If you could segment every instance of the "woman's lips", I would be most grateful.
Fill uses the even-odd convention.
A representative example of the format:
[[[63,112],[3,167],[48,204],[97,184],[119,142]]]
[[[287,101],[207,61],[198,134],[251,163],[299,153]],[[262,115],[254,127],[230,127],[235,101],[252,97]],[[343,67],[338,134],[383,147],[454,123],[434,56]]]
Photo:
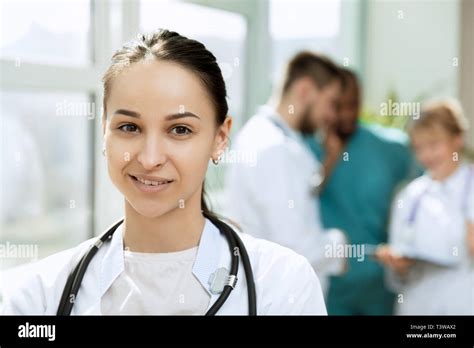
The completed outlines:
[[[138,177],[129,174],[129,176],[133,183],[140,191],[148,193],[160,192],[168,188],[172,184],[173,180],[169,180],[161,178],[153,178],[156,180],[147,180],[152,178],[150,177]]]

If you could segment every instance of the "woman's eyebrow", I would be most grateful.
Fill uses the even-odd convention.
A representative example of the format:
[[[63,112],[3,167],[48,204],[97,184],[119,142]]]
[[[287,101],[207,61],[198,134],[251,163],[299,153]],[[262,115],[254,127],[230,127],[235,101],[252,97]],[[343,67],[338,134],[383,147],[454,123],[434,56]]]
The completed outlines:
[[[113,115],[121,114],[124,115],[137,118],[139,118],[142,116],[137,112],[133,111],[124,109],[119,109],[115,111]]]
[[[181,113],[177,113],[166,116],[165,119],[167,121],[174,120],[187,117],[192,117],[200,119],[200,117],[190,112],[179,112]],[[115,111],[113,115],[117,115],[119,114],[128,116],[136,118],[140,118],[141,117],[140,113],[134,111],[123,109],[119,109]]]
[[[174,120],[187,117],[192,117],[200,119],[201,118],[193,113],[189,112],[181,112],[183,113],[178,113],[169,115],[165,117],[166,122],[167,121]]]

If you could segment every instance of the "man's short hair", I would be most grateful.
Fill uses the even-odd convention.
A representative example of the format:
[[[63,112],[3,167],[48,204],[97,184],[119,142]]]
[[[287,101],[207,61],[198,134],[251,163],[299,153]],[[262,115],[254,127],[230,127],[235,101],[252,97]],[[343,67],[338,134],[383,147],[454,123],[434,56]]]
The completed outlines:
[[[351,82],[352,83],[354,84],[356,88],[360,89],[360,84],[359,79],[356,73],[352,70],[345,67],[339,67],[340,73],[343,83],[344,86],[347,87],[351,86]]]
[[[303,77],[310,77],[319,88],[323,88],[325,87],[336,79],[343,82],[341,73],[338,67],[328,58],[322,55],[308,51],[302,51],[294,56],[288,63],[286,67],[285,72],[282,89],[282,94],[286,93],[295,81]]]

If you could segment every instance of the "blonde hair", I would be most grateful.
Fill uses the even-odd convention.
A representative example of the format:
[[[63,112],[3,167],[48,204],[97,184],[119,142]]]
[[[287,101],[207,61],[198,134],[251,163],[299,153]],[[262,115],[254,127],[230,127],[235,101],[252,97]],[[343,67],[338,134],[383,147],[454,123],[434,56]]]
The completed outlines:
[[[449,98],[444,99],[439,99],[426,102],[422,107],[420,118],[411,124],[408,130],[411,135],[413,131],[421,129],[431,128],[436,125],[440,126],[452,136],[458,136],[463,134],[470,127],[467,119],[464,115],[461,105],[457,100]]]

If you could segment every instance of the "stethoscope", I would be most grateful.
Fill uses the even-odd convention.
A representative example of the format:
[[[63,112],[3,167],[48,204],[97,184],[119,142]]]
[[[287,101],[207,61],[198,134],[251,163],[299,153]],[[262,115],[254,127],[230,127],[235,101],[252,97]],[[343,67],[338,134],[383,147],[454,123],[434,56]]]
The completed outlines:
[[[418,196],[415,200],[410,210],[405,222],[405,232],[402,237],[404,244],[411,244],[415,237],[414,227],[419,209],[421,203],[423,199],[430,190],[429,184]],[[466,177],[464,183],[462,200],[461,205],[461,209],[464,215],[468,214],[467,213],[468,205],[468,200],[471,188],[472,177],[474,176],[474,169],[471,165],[467,169]]]
[[[462,208],[463,213],[466,213],[468,208],[468,200],[471,188],[471,184],[472,180],[471,179],[474,175],[474,167],[469,166],[467,171],[463,189]],[[431,186],[427,186],[417,198],[413,204],[406,221],[407,225],[412,226],[414,225],[421,202],[424,197],[428,192]]]
[[[431,188],[429,184],[418,196],[414,201],[413,204],[405,221],[405,227],[401,236],[399,248],[403,250],[410,247],[415,241],[416,229],[415,225],[419,209],[423,198],[427,195]],[[471,183],[474,176],[474,167],[470,166],[467,169],[466,176],[463,187],[462,196],[461,206],[461,210],[464,216],[467,216],[468,204],[468,200],[471,189]]]
[[[256,294],[253,273],[248,254],[244,245],[237,233],[229,226],[212,215],[211,215],[203,212],[203,215],[213,223],[226,238],[228,243],[231,254],[231,268],[221,294],[205,315],[210,316],[215,315],[225,302],[237,283],[237,277],[239,262],[239,253],[241,256],[247,283],[248,301],[248,310],[250,316],[256,316]],[[113,234],[119,226],[124,222],[123,218],[111,227],[101,236],[97,240],[87,251],[78,262],[74,269],[69,275],[63,291],[59,306],[57,311],[57,315],[65,316],[70,315],[83,278],[87,268],[93,257],[104,243],[112,238]]]
[[[405,221],[405,225],[404,232],[401,238],[401,242],[404,245],[409,245],[414,242],[415,227],[414,227],[421,202],[430,189],[430,186],[427,186],[417,197],[414,202]],[[474,175],[474,167],[470,166],[467,171],[466,177],[464,182],[462,202],[462,210],[465,215],[467,214],[468,204],[468,200],[471,189],[471,180]],[[369,244],[365,244],[366,254],[371,256],[375,255],[378,245]]]

